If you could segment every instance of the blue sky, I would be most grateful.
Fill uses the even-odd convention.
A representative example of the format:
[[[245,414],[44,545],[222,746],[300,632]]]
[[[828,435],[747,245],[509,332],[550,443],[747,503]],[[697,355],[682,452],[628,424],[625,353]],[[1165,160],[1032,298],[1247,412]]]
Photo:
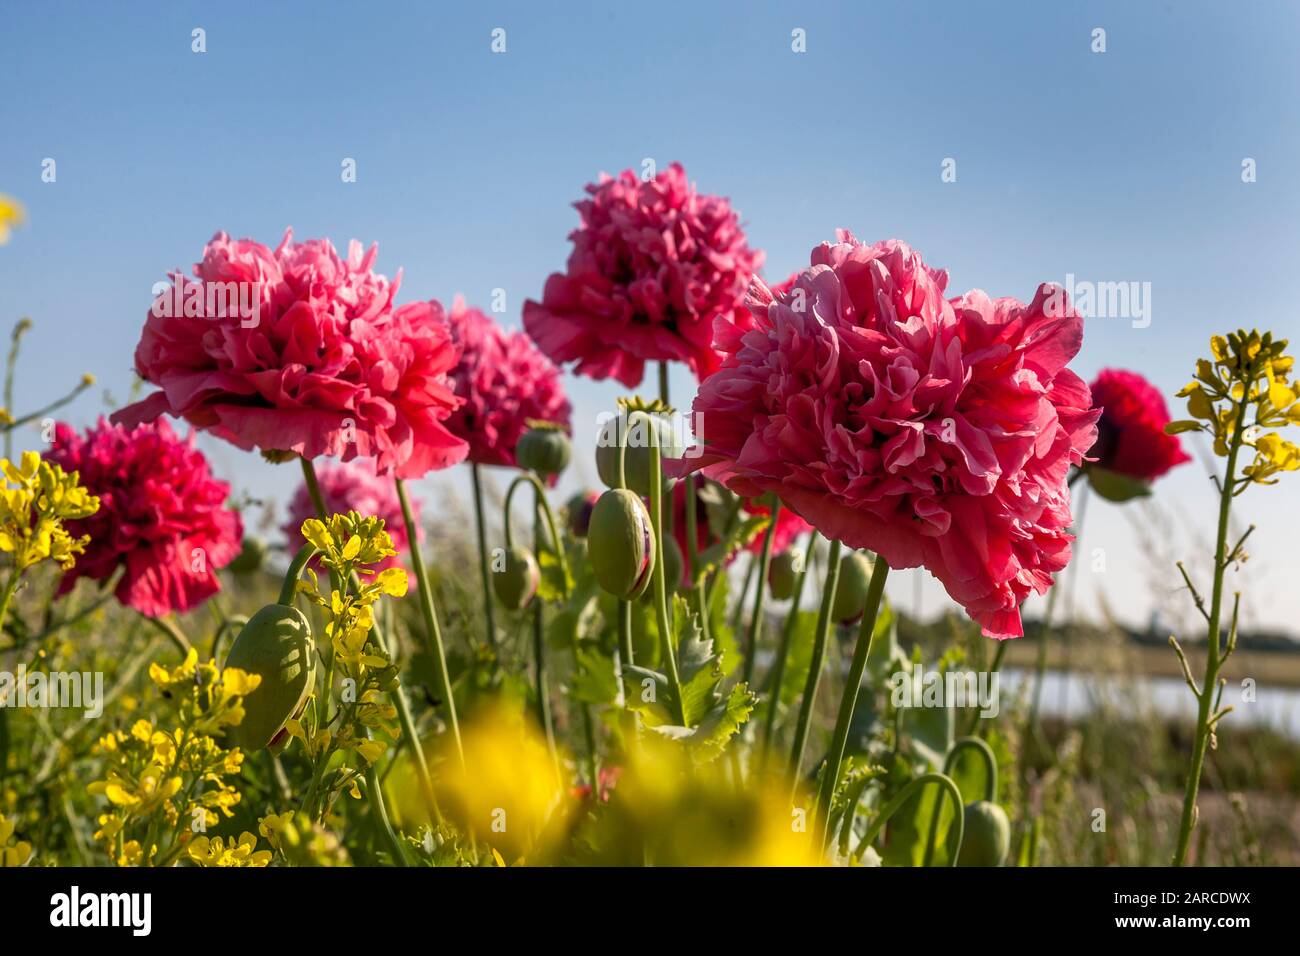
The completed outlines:
[[[680,160],[701,189],[730,196],[777,278],[806,263],[809,250],[844,225],[866,240],[900,236],[952,273],[950,288],[1029,297],[1040,280],[1151,282],[1151,325],[1101,317],[1089,321],[1077,369],[1087,378],[1105,365],[1138,369],[1169,394],[1182,385],[1212,332],[1245,324],[1295,333],[1295,309],[1281,287],[1298,258],[1300,113],[1294,40],[1300,7],[1289,3],[1059,3],[635,4],[482,4],[460,11],[427,4],[275,3],[6,4],[0,25],[0,189],[25,203],[30,220],[0,252],[0,323],[34,317],[18,389],[20,411],[52,399],[88,370],[121,400],[131,388],[131,358],[154,283],[173,267],[188,268],[216,229],[274,244],[288,224],[300,235],[380,242],[380,270],[404,269],[403,300],[463,294],[484,305],[495,287],[507,290],[507,324],[565,260],[583,184],[602,172]],[[1291,629],[1300,607],[1292,545],[1300,476],[1238,500],[1242,521],[1259,521],[1247,600],[1252,622]],[[1076,604],[1086,613],[1100,588],[1122,618],[1145,621],[1153,592],[1176,587],[1138,548],[1130,512],[1094,501],[1084,528],[1083,550],[1104,549],[1105,572],[1081,566]],[[1196,463],[1160,483],[1160,500],[1174,514],[1168,546],[1207,548],[1213,500],[1204,468]],[[205,442],[218,470],[239,488],[283,500],[292,476],[215,442]],[[615,383],[572,382],[580,450],[593,444],[582,428],[622,392]],[[84,424],[103,407],[97,389],[81,397],[66,416]],[[458,476],[430,481],[425,499],[463,487]],[[684,403],[692,385],[684,371],[673,378],[674,399]],[[895,576],[894,598],[911,603],[911,580]],[[343,158],[357,160],[357,183],[340,181]],[[56,159],[57,182],[41,183],[41,161]],[[506,30],[506,53],[491,53],[491,30]],[[206,30],[207,53],[191,52],[193,28]],[[791,52],[793,29],[806,30],[806,53]],[[1256,161],[1257,182],[1242,183],[1241,162]],[[956,160],[956,182],[941,182],[941,162]],[[1093,29],[1106,30],[1106,53],[1092,52]],[[941,607],[940,591],[926,587],[926,611]]]

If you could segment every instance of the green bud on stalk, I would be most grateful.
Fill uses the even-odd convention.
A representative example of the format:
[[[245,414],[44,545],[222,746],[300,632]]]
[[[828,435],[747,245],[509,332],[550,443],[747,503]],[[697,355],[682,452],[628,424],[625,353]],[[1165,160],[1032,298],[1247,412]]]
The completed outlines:
[[[235,574],[250,574],[259,570],[263,567],[267,553],[267,545],[261,538],[250,535],[243,538],[240,552],[225,568]]]
[[[958,857],[958,866],[980,866],[997,867],[1002,866],[1008,855],[1010,844],[1010,825],[1008,817],[1000,805],[991,801],[981,800],[966,805],[964,809],[964,833]]]
[[[233,642],[224,665],[228,668],[238,668],[261,678],[259,685],[243,699],[244,719],[229,731],[237,744],[246,751],[280,746],[286,739],[285,724],[302,711],[314,687],[315,667],[314,641],[308,619],[296,608],[285,604],[276,603],[263,607],[250,618]]]
[[[768,583],[772,597],[780,602],[792,598],[798,573],[796,569],[796,554],[791,550],[787,550],[771,557],[768,576]]]
[[[832,610],[832,619],[843,624],[852,624],[863,614],[873,572],[873,562],[860,552],[849,552],[841,559],[839,580]]]
[[[516,545],[505,551],[505,567],[493,573],[493,587],[497,597],[506,608],[512,610],[519,610],[527,606],[536,594],[540,583],[540,569],[532,553],[527,549]]]
[[[682,457],[683,450],[677,442],[675,430],[667,414],[648,412],[629,418],[627,412],[608,420],[603,427],[597,441],[596,460],[598,474],[602,482],[611,489],[619,487],[619,427],[625,431],[625,464],[626,486],[644,498],[650,495],[650,445],[652,438],[649,428],[654,428],[663,460]]]
[[[640,497],[627,489],[613,489],[604,493],[594,506],[588,530],[588,551],[595,577],[604,590],[623,600],[633,600],[645,592],[651,580],[655,557],[655,545],[649,513]]]
[[[515,450],[516,463],[521,467],[548,478],[557,475],[565,469],[570,461],[572,452],[570,440],[562,426],[544,422],[530,422],[530,427],[518,440]]]

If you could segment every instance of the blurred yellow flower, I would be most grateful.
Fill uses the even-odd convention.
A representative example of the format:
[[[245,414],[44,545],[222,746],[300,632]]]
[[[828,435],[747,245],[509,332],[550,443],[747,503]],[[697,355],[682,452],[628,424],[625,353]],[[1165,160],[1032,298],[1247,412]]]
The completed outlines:
[[[434,781],[438,801],[447,817],[465,831],[471,831],[479,842],[497,849],[507,862],[544,862],[564,834],[567,817],[577,805],[562,790],[558,769],[550,754],[544,737],[529,719],[495,705],[480,711],[461,727],[464,755],[463,769],[453,743],[446,739],[436,757],[439,769]],[[421,797],[414,777],[398,798],[404,816],[419,820],[423,814]]]
[[[737,788],[720,762],[697,766],[683,747],[646,739],[630,761],[606,805],[585,834],[587,844],[594,850],[593,862],[602,865],[639,866],[648,863],[657,866],[811,866],[820,862],[806,812],[791,807],[788,792],[757,780]]]
[[[20,225],[24,222],[26,217],[24,207],[16,199],[4,194],[0,194],[0,245],[7,244],[13,227]]]
[[[24,865],[31,856],[32,848],[30,843],[23,841],[11,841],[16,826],[10,819],[4,816],[0,816],[0,867],[18,867]]]

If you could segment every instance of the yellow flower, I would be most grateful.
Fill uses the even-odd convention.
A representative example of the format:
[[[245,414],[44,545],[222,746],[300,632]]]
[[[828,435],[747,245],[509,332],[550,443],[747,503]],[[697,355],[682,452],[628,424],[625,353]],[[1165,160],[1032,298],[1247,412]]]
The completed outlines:
[[[43,461],[35,451],[24,452],[17,466],[8,459],[0,459],[0,470],[5,480],[0,487],[0,551],[13,553],[15,565],[20,572],[44,559],[52,559],[65,571],[73,566],[76,555],[83,553],[89,537],[71,538],[61,522],[87,517],[99,509],[99,499],[78,484],[78,474],[67,475],[60,466]]]
[[[25,211],[21,203],[9,196],[0,193],[0,245],[6,244],[10,236],[12,227],[20,225],[25,221]]]
[[[435,788],[441,809],[464,830],[471,830],[513,862],[526,854],[531,860],[544,859],[562,832],[564,820],[576,807],[565,797],[558,770],[545,741],[532,722],[501,707],[491,707],[473,716],[462,728],[464,769],[453,745],[444,741]],[[413,777],[410,786],[402,789],[403,818],[423,819],[424,808]]]
[[[11,841],[16,825],[6,817],[0,815],[0,867],[18,867],[24,865],[31,856],[32,849],[31,844],[25,841]]]
[[[256,851],[257,839],[252,833],[245,831],[240,836],[237,842],[232,839],[227,847],[221,837],[209,838],[201,836],[191,841],[187,848],[190,859],[204,867],[266,867],[270,862],[273,854],[269,851]]]

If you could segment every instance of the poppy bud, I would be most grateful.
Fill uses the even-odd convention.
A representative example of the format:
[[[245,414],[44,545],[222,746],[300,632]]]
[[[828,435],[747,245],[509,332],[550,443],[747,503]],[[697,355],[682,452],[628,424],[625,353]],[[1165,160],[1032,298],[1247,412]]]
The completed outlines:
[[[773,556],[770,561],[768,577],[768,582],[771,594],[775,600],[782,601],[789,599],[793,594],[798,573],[795,567],[795,553],[789,549]]]
[[[655,545],[650,517],[640,497],[624,488],[604,492],[594,506],[588,530],[588,550],[594,575],[603,589],[623,600],[632,600],[644,593],[651,579],[655,556]]]
[[[226,566],[227,570],[237,574],[248,574],[253,573],[261,569],[264,563],[267,552],[267,545],[262,539],[255,536],[250,535],[243,538],[241,549],[240,553]]]
[[[873,569],[872,561],[859,552],[851,552],[842,556],[837,588],[832,610],[833,619],[843,624],[850,624],[860,618],[864,611]]]
[[[667,416],[659,414],[637,415],[630,419],[626,416],[613,417],[605,423],[597,440],[596,461],[598,474],[602,482],[611,489],[619,487],[619,428],[621,424],[625,430],[625,465],[626,487],[642,497],[648,497],[650,490],[650,458],[651,426],[658,439],[661,460],[681,457],[683,450],[677,443],[675,430]]]
[[[262,749],[282,742],[286,722],[301,712],[314,687],[315,657],[314,641],[307,618],[296,608],[282,604],[270,604],[257,611],[242,628],[232,644],[224,666],[260,676],[260,684],[243,699],[244,718],[229,731],[237,744],[246,751]]]
[[[505,551],[505,567],[493,573],[493,586],[497,597],[506,608],[513,610],[519,610],[527,606],[536,594],[540,583],[540,572],[539,567],[531,551],[518,545]]]
[[[548,423],[532,423],[530,428],[519,438],[515,450],[516,463],[521,467],[547,477],[557,475],[567,467],[571,457],[571,445],[568,437],[562,427]]]
[[[966,805],[963,812],[964,824],[963,837],[958,857],[958,866],[1002,866],[1009,852],[1010,840],[1010,825],[1007,815],[1001,806],[991,801],[977,801]]]
[[[571,498],[566,506],[569,530],[573,537],[582,539],[587,536],[593,508],[600,495],[597,491],[583,491]]]

